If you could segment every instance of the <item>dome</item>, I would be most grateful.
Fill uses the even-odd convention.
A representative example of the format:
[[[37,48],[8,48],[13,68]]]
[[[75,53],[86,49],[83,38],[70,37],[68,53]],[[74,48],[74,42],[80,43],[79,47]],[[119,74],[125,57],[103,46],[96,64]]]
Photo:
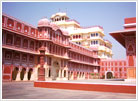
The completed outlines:
[[[38,27],[46,26],[50,26],[50,23],[48,19],[47,18],[43,18],[39,20],[38,23]]]

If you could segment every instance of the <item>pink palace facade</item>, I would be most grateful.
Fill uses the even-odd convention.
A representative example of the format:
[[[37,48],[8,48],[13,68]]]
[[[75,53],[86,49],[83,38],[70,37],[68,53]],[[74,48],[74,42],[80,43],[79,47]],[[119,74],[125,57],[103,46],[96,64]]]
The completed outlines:
[[[69,41],[69,37],[67,32],[62,30],[56,25],[52,23],[51,23],[45,18],[41,19],[38,23],[38,27],[36,28],[31,25],[28,24],[13,17],[3,14],[2,19],[2,56],[2,65],[3,81],[13,81],[13,80],[17,81],[38,80],[58,80],[85,79],[89,79],[91,75],[89,74],[93,72],[98,73],[99,73],[100,67],[100,60],[101,59],[97,58],[97,53],[94,52],[88,49],[82,47]]]
[[[39,20],[37,28],[31,25],[17,19],[6,14],[2,14],[2,80],[5,81],[20,81],[49,80],[75,80],[88,79],[111,78],[121,78],[126,79],[128,75],[127,71],[128,69],[129,58],[125,60],[113,60],[111,59],[107,60],[103,60],[99,58],[97,52],[83,47],[68,40],[70,36],[69,36],[67,31],[61,29],[55,24],[49,21],[48,19],[44,18]],[[135,57],[134,56],[133,60],[133,64],[135,64]],[[132,43],[134,47],[137,45]],[[135,65],[132,67],[136,67]]]

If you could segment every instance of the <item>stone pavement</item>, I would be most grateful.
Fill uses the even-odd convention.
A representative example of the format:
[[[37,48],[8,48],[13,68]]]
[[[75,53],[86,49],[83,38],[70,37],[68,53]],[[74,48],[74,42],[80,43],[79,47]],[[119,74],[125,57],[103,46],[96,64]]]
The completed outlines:
[[[3,82],[2,87],[2,99],[136,99],[136,94],[117,93],[100,92],[90,91],[73,90],[56,89],[46,88],[41,88],[33,87],[33,82]]]

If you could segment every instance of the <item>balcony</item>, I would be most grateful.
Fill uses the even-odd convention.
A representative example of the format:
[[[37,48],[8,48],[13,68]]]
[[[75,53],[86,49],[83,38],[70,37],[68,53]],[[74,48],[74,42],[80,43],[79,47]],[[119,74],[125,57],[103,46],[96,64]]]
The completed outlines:
[[[79,38],[77,39],[72,39],[71,41],[75,42],[79,41],[83,41],[85,39]]]
[[[104,46],[99,46],[98,49],[100,51],[106,51],[106,47]]]
[[[99,36],[94,36],[96,37],[90,37],[89,40],[102,40],[103,42],[103,38]]]
[[[39,54],[39,52],[35,51],[32,50],[28,48],[29,49],[26,49],[18,47],[12,45],[8,45],[4,44],[3,43],[2,48],[9,49],[22,52],[33,54]]]

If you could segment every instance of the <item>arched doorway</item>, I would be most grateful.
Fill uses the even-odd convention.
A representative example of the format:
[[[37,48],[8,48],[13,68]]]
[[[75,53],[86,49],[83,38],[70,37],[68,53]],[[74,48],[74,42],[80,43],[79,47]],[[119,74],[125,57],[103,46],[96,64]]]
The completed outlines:
[[[16,78],[19,70],[18,66],[17,68],[16,66],[12,72],[12,80],[16,80]]]
[[[107,72],[106,77],[108,78],[106,79],[110,79],[114,77],[113,76],[112,72]]]
[[[56,80],[56,79],[59,75],[59,69],[60,67],[58,62],[56,60],[54,63],[53,61],[52,73],[51,72],[52,78],[52,80]]]
[[[20,75],[20,79],[23,80],[24,78],[24,77],[26,70],[27,69],[23,68]]]
[[[31,77],[33,70],[31,69],[29,69],[28,76],[28,80],[32,79],[31,78]]]

